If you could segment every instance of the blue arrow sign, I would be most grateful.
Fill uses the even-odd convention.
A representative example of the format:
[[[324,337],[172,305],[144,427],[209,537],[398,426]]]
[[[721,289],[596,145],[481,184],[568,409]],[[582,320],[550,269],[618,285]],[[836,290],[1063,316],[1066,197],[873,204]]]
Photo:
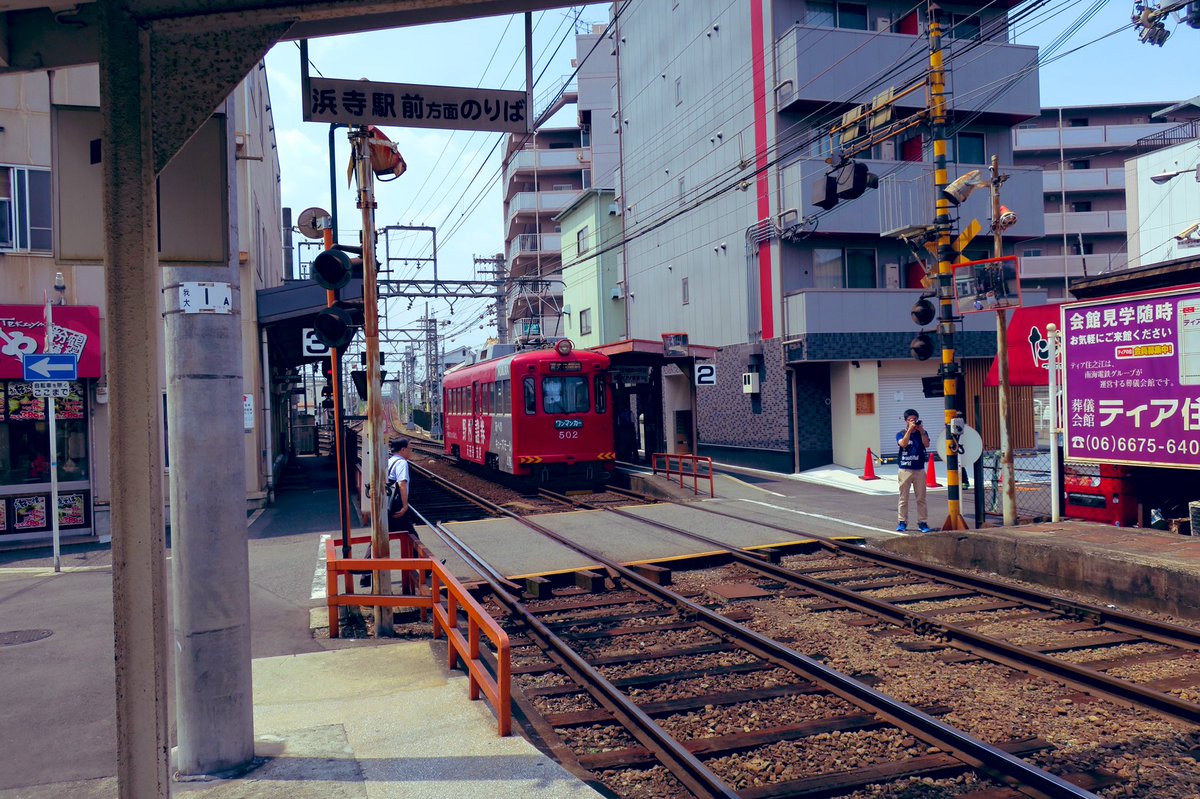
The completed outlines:
[[[77,379],[78,356],[73,353],[44,353],[40,354],[27,354],[23,356],[24,380],[32,382],[51,381],[72,381]]]

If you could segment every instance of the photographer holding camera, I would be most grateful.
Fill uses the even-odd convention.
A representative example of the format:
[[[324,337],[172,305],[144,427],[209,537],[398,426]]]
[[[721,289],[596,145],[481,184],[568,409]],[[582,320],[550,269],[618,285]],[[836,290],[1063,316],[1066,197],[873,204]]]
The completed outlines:
[[[899,449],[898,460],[898,473],[899,495],[897,532],[905,532],[907,528],[908,506],[909,498],[908,493],[910,485],[917,501],[918,525],[920,533],[932,532],[926,521],[928,510],[926,496],[926,485],[923,473],[930,445],[930,440],[915,409],[906,409],[903,415],[906,427],[895,435]]]

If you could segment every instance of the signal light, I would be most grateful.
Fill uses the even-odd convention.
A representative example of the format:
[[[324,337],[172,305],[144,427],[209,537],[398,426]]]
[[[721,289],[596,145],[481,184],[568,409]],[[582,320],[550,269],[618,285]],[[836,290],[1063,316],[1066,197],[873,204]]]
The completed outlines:
[[[562,339],[555,344],[555,349],[560,356],[566,357],[573,351],[573,343],[568,339]]]
[[[871,188],[878,185],[877,178],[869,173],[868,168],[866,164],[854,162],[846,165],[837,176],[837,198],[849,200],[856,199],[864,194],[867,188]]]
[[[932,303],[927,298],[920,298],[914,305],[911,310],[910,315],[913,322],[918,326],[923,327],[929,324],[933,321],[936,312]]]
[[[832,209],[838,204],[837,179],[832,175],[825,175],[818,178],[813,187],[811,200],[813,205],[826,210]]]
[[[339,250],[331,249],[319,253],[314,259],[310,268],[310,272],[315,281],[327,290],[337,290],[348,284],[353,276],[352,260],[348,254]]]
[[[313,327],[319,339],[329,347],[341,350],[354,338],[355,332],[350,314],[345,310],[336,306],[324,309],[314,317]]]
[[[367,374],[365,370],[352,370],[350,374],[356,390],[356,392],[361,400],[367,400],[368,387],[367,384]],[[387,371],[381,369],[381,383],[386,379]]]
[[[919,361],[924,361],[929,359],[934,354],[934,343],[932,337],[925,333],[920,333],[917,337],[913,339],[910,345],[912,356]]]

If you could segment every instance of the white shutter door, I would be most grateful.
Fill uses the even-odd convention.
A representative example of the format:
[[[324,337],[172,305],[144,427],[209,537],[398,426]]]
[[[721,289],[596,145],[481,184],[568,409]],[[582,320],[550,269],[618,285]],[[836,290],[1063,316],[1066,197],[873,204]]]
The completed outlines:
[[[879,386],[880,456],[893,458],[897,455],[896,434],[904,428],[902,413],[909,408],[917,410],[931,439],[931,445],[935,445],[944,427],[944,398],[925,398],[921,378],[930,374],[930,367],[920,364],[893,364],[886,361],[879,373]]]

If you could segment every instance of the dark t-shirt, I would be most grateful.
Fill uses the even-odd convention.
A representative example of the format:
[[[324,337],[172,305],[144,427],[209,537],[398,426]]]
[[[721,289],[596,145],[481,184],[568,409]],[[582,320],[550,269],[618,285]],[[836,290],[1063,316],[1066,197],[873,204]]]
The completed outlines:
[[[899,449],[898,463],[900,468],[914,470],[919,470],[923,467],[927,457],[926,450],[919,430],[914,430],[907,447],[900,446],[900,442],[906,431],[901,431],[896,434],[896,438]]]

